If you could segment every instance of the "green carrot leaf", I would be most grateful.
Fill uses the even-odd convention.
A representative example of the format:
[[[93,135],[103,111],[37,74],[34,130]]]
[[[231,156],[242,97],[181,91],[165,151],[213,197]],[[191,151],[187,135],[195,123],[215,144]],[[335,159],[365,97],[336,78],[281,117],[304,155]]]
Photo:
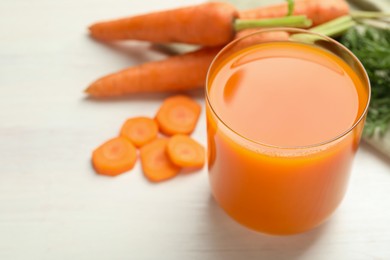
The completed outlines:
[[[341,43],[351,50],[359,59],[365,68],[369,77],[371,85],[371,100],[368,112],[364,133],[366,136],[370,136],[377,132],[381,135],[388,130],[390,126],[390,30],[386,29],[376,28],[372,26],[364,25],[349,29],[341,39]]]

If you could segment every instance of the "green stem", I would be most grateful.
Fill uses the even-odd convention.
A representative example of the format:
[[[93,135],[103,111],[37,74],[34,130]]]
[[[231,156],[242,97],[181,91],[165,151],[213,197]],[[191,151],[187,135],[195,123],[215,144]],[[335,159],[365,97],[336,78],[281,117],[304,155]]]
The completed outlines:
[[[350,13],[352,17],[352,18],[357,19],[367,19],[384,18],[390,18],[390,13],[375,12],[363,11],[354,11]]]
[[[310,31],[318,33],[320,33],[325,30],[327,30],[331,28],[337,27],[341,25],[350,21],[352,21],[352,17],[350,15],[346,15],[332,20],[317,26],[310,29]]]
[[[318,26],[311,28],[310,31],[326,35],[330,37],[334,37],[339,35],[343,33],[350,28],[356,25],[355,20],[364,19],[373,19],[390,17],[389,13],[374,12],[360,11],[354,11],[349,15],[343,16]]]
[[[356,22],[354,21],[348,21],[348,22],[341,24],[336,28],[330,28],[326,30],[323,30],[325,31],[321,33],[329,37],[335,37],[340,35],[347,31],[349,29],[355,26],[356,24]]]
[[[286,0],[288,5],[288,11],[287,16],[292,16],[294,11],[295,5],[294,0]]]
[[[311,28],[310,31],[318,33],[325,35],[329,37],[334,37],[339,35],[343,33],[349,29],[350,28],[356,25],[356,23],[352,18],[351,16],[344,16],[330,21],[321,25]]]
[[[328,36],[329,37],[334,37],[339,35],[343,33],[347,30],[355,25],[357,23],[350,17],[352,16],[343,16],[320,25],[312,28],[309,31],[317,33]],[[316,35],[312,35],[304,33],[298,33],[290,36],[291,39],[296,40],[304,40],[308,42],[312,41],[313,43],[317,40],[321,39],[321,37]]]
[[[263,19],[255,20],[239,19],[235,20],[234,25],[234,31],[238,31],[246,29],[262,27],[304,27],[302,28],[310,27],[312,23],[310,19],[309,19],[305,16],[288,16],[284,17],[278,18]]]

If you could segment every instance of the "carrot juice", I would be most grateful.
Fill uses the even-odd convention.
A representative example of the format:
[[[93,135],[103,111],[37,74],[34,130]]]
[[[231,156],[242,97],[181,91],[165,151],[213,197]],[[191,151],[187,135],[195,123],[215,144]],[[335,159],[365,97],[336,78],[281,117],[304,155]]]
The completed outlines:
[[[331,39],[325,38],[315,41],[294,40],[290,39],[259,42],[239,48],[234,48],[241,40],[234,42],[222,51],[210,67],[207,83],[207,90],[208,164],[211,189],[214,197],[220,206],[233,218],[242,224],[257,231],[273,234],[290,234],[302,232],[317,226],[326,220],[341,202],[346,189],[352,162],[359,143],[369,100],[369,85],[367,77],[361,65],[351,53]]]

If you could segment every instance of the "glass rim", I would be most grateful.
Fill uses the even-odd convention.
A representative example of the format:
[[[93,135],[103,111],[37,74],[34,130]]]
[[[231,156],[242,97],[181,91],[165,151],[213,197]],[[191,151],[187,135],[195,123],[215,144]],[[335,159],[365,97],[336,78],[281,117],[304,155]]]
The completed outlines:
[[[304,29],[285,27],[276,27],[274,28],[265,28],[236,39],[235,39],[223,47],[213,59],[208,69],[207,74],[205,88],[205,93],[206,101],[215,117],[231,132],[241,138],[253,144],[275,149],[286,150],[295,150],[316,148],[330,144],[338,140],[340,140],[354,130],[366,116],[371,98],[371,84],[367,73],[363,65],[353,52],[343,45],[330,37]],[[210,73],[216,62],[229,48],[242,41],[250,37],[267,32],[275,32],[277,31],[281,31],[297,33],[302,33],[319,36],[321,38],[335,45],[348,54],[363,72],[363,85],[367,87],[367,92],[368,92],[366,104],[364,109],[354,124],[344,131],[334,137],[321,142],[307,145],[287,146],[282,146],[269,144],[254,140],[243,135],[235,130],[226,123],[222,119],[215,110],[211,102],[208,89]]]

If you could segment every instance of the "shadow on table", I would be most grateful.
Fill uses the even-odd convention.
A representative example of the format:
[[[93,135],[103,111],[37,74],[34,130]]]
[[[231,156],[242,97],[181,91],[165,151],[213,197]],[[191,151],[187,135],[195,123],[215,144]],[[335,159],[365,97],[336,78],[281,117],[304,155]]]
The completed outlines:
[[[153,60],[150,52],[158,53],[162,55],[168,56],[177,55],[182,53],[194,51],[200,47],[194,45],[180,44],[155,44],[144,41],[100,41],[90,37],[90,40],[123,56],[127,56],[137,63],[143,63],[148,62]]]
[[[151,102],[149,103],[157,102],[161,103],[163,99],[171,96],[177,94],[181,94],[188,95],[194,98],[199,99],[204,99],[205,94],[203,87],[198,89],[191,90],[185,91],[175,91],[163,93],[142,93],[132,94],[116,97],[95,98],[85,95],[83,102],[106,103],[119,103],[124,102],[128,103],[130,101],[134,101]]]
[[[128,41],[101,41],[94,39],[91,36],[89,39],[94,42],[99,46],[109,49],[114,53],[116,53],[122,56],[129,57],[132,62],[138,63],[142,63],[147,62],[151,60],[150,53],[148,50],[151,50],[151,45],[145,42],[135,41],[130,42]]]
[[[262,234],[248,229],[237,223],[229,217],[226,214],[217,204],[210,194],[206,223],[205,232],[208,234],[205,242],[207,242],[205,251],[212,253],[212,259],[218,260],[239,259],[300,259],[310,247],[314,245],[318,240],[328,229],[330,223],[328,222],[313,230],[302,234],[286,236],[274,236]]]
[[[360,145],[363,148],[370,153],[375,154],[376,157],[380,158],[380,160],[387,164],[389,167],[390,165],[390,158],[383,153],[378,150],[368,143],[364,141],[362,141]]]

